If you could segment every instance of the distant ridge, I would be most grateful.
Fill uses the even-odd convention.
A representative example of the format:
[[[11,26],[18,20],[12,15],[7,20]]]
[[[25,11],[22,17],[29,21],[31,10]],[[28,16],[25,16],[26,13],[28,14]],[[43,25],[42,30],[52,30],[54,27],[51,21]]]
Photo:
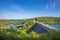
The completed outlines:
[[[44,17],[48,18],[52,18],[50,17],[54,18],[58,18],[60,16],[40,16],[42,17],[38,17],[28,18],[25,19],[29,19],[40,18],[46,18]],[[26,20],[24,19],[4,19],[0,18],[0,20]]]

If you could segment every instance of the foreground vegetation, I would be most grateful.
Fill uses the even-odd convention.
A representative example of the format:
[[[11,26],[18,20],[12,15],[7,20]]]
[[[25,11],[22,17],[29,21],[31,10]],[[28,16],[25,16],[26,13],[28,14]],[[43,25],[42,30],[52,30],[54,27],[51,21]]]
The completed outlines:
[[[60,30],[55,32],[46,33],[40,34],[38,34],[34,32],[30,33],[32,34],[27,34],[25,31],[21,30],[15,30],[12,28],[10,29],[1,29],[0,32],[0,40],[60,40]]]
[[[60,40],[60,30],[58,30],[54,32],[46,33],[38,34],[33,31],[31,34],[27,34],[26,30],[27,31],[30,27],[32,27],[33,24],[34,26],[33,20],[36,20],[43,23],[60,23],[60,18],[56,17],[39,17],[37,18],[28,19],[18,20],[0,20],[0,35],[0,40]],[[8,30],[6,25],[6,24],[10,24],[8,23],[12,23],[16,25],[24,24],[22,23],[26,24],[23,28],[18,30],[14,30],[13,26],[9,29]],[[1,27],[5,27],[7,28],[2,28]]]

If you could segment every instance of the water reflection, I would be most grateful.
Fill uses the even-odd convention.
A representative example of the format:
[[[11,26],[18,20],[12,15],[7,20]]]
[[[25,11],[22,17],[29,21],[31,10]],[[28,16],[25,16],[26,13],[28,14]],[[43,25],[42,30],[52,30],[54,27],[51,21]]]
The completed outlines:
[[[60,29],[60,24],[56,23],[51,23],[47,24],[49,25],[56,28]]]

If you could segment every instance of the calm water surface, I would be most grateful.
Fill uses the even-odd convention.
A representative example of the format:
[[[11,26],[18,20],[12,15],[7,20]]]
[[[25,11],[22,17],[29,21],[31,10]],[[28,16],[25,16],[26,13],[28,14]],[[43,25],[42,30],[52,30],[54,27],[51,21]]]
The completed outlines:
[[[47,24],[49,25],[56,28],[60,29],[60,24],[56,23],[52,24],[54,23],[49,24],[51,23]]]

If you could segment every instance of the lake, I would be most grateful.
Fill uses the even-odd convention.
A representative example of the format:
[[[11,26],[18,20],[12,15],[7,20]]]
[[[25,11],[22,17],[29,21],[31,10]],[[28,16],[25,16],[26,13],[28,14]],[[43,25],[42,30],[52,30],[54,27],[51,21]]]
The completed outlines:
[[[21,29],[23,26],[23,24],[19,25],[11,24],[12,23],[8,24],[7,25],[8,28],[14,27],[12,28],[16,29]]]
[[[56,28],[60,29],[60,24],[56,23],[48,23],[48,25],[49,25]]]

